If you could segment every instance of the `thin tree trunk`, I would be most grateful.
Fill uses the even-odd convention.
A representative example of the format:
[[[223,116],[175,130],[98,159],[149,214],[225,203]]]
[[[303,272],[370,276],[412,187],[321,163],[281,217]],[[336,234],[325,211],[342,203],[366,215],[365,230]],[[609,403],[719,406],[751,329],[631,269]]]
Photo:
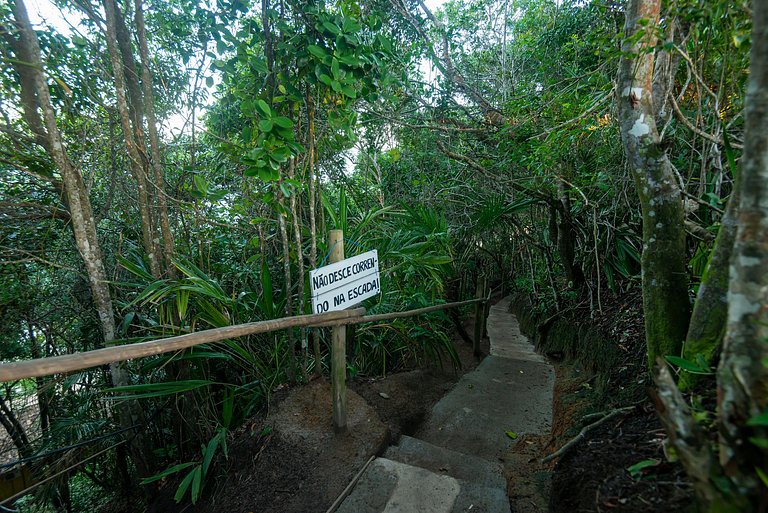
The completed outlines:
[[[35,378],[36,388],[36,394],[40,416],[40,426],[43,436],[47,436],[49,429],[49,421],[50,417],[49,410],[49,394],[45,389],[45,380],[41,377]],[[41,358],[41,352],[32,322],[28,320],[27,325],[30,347],[30,353],[33,359],[37,359]]]
[[[307,177],[309,184],[309,208],[311,244],[310,249],[310,267],[314,270],[317,266],[317,233],[316,210],[317,199],[316,190],[315,170],[317,165],[316,152],[315,120],[314,115],[314,104],[310,93],[309,86],[307,86],[306,99],[308,122],[308,170]],[[320,344],[320,329],[316,328],[313,331],[314,374],[318,376],[322,375],[322,358]]]
[[[163,254],[165,262],[166,272],[172,277],[176,274],[172,261],[174,253],[174,240],[170,225],[165,188],[164,174],[162,165],[156,115],[154,106],[153,79],[149,64],[149,52],[143,11],[142,0],[135,0],[135,21],[141,59],[142,73],[143,96],[151,153],[151,158],[159,217],[159,222],[163,243]]]
[[[641,21],[647,21],[647,27],[656,27],[660,13],[660,0],[629,0],[626,13],[625,38],[619,72],[619,118],[622,140],[629,167],[637,187],[643,216],[642,289],[649,368],[653,367],[657,356],[678,355],[686,336],[689,318],[688,281],[685,239],[684,214],[680,191],[670,163],[662,146],[654,119],[652,82],[654,71],[654,55],[652,49],[656,42],[653,31],[649,30],[638,40],[633,36],[646,26]]]
[[[731,195],[713,248],[697,294],[683,350],[683,357],[690,361],[696,361],[700,354],[707,363],[711,363],[722,341],[726,331],[728,302],[727,297],[729,285],[729,267],[738,225],[739,193],[738,187]],[[698,381],[699,375],[683,372],[678,385],[685,391]]]
[[[115,327],[114,316],[107,276],[102,257],[91,206],[85,184],[80,173],[71,163],[64,147],[52,105],[47,82],[43,74],[43,66],[39,44],[22,0],[15,0],[13,10],[19,37],[18,44],[23,47],[28,57],[38,104],[42,112],[46,132],[47,142],[44,146],[60,172],[70,211],[71,224],[76,244],[86,269],[93,298],[100,320],[105,344],[112,342],[115,337]],[[141,475],[147,475],[148,471],[141,437],[136,437],[131,445],[136,466]],[[130,384],[127,374],[120,364],[110,364],[110,372],[113,383],[118,386]],[[135,422],[128,402],[119,407],[121,423],[124,427],[132,426]]]
[[[297,205],[296,191],[290,195],[290,206],[294,235],[294,241],[296,246],[298,275],[297,283],[298,289],[298,314],[302,316],[305,312],[305,299],[304,295],[305,291],[304,277],[303,248]],[[303,377],[306,379],[307,342],[306,334],[307,332],[306,328],[301,328],[300,333],[302,357],[300,370]],[[295,180],[295,159],[291,158],[289,162],[289,170],[288,175],[291,180]]]
[[[286,212],[284,197],[278,186],[277,190],[278,206],[278,221],[282,244],[283,265],[285,285],[285,314],[287,317],[292,315],[293,310],[292,297],[292,281],[290,259],[290,243],[287,231]],[[287,331],[289,351],[289,362],[287,372],[290,382],[296,382],[296,367],[295,342],[293,328]]]
[[[122,17],[114,0],[103,0],[106,18],[106,30],[107,44],[112,65],[117,103],[131,170],[137,183],[138,199],[138,204],[141,220],[143,245],[149,261],[151,274],[158,279],[161,275],[151,213],[151,193],[148,189],[148,179],[142,160],[142,156],[135,140],[131,123],[131,116],[126,97],[126,83],[124,71],[124,64],[117,39],[117,32],[118,16]]]

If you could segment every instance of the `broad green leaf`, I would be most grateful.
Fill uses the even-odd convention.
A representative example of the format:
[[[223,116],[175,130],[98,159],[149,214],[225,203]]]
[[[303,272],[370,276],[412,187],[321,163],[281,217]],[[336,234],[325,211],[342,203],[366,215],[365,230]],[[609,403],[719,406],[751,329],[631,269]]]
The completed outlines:
[[[668,362],[677,367],[688,372],[696,374],[712,374],[711,368],[706,367],[702,368],[697,364],[686,359],[676,356],[666,356],[665,358]]]
[[[330,22],[324,22],[323,25],[324,28],[329,31],[335,35],[339,35],[341,31],[339,27],[334,24]]]
[[[325,49],[319,46],[315,45],[309,45],[307,48],[310,53],[315,56],[321,59],[322,59],[328,55],[328,54]]]
[[[269,106],[265,100],[259,99],[256,103],[256,108],[262,116],[269,118],[272,117],[272,112]]]
[[[268,119],[263,119],[259,121],[259,127],[263,132],[267,133],[271,131],[274,125],[272,120],[267,118]]]
[[[274,117],[272,121],[276,124],[276,125],[280,127],[289,129],[293,127],[293,122],[288,118],[283,116]]]

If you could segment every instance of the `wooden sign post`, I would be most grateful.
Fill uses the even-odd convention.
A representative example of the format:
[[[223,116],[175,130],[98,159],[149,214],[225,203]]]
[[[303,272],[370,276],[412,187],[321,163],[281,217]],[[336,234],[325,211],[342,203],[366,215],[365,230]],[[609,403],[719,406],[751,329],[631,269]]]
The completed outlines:
[[[344,433],[347,428],[347,393],[345,380],[346,376],[346,325],[332,327],[332,342],[331,365],[333,425],[335,433]],[[344,249],[343,230],[330,230],[328,244],[331,249],[329,260],[331,264],[344,260]]]

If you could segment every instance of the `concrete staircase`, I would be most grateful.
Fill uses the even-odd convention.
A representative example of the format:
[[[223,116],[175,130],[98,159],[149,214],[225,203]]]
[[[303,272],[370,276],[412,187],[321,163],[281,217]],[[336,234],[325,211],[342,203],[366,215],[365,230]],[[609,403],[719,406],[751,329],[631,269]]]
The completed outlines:
[[[373,461],[337,511],[341,513],[448,513],[467,512],[510,513],[510,507],[502,460],[519,435],[526,433],[547,433],[551,428],[552,395],[554,382],[554,371],[520,332],[517,320],[509,311],[509,298],[505,298],[491,308],[487,323],[492,353],[472,372],[466,374],[448,394],[436,404],[429,419],[414,437],[402,437],[397,446],[390,447],[383,456]]]

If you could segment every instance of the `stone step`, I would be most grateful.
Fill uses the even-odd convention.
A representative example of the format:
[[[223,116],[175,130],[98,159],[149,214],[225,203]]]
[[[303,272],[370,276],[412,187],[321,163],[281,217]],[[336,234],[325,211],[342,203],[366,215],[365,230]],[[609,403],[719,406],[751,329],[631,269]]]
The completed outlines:
[[[419,439],[405,436],[400,438],[399,446],[390,446],[384,454],[385,458],[414,466],[420,467],[439,475],[447,475],[459,480],[473,483],[490,488],[506,489],[506,482],[502,474],[503,470],[500,464],[491,462],[484,459],[462,453],[434,445]]]
[[[474,513],[510,513],[509,499],[504,489],[483,486],[479,484],[456,479],[447,475],[439,475],[423,468],[414,466],[384,458],[377,458],[366,470],[350,495],[346,498],[337,511],[339,513],[456,513],[470,511]]]
[[[554,371],[547,363],[487,356],[473,372],[464,375],[454,388],[433,407],[430,417],[417,433],[416,437],[435,445],[496,462],[509,450],[515,441],[513,436],[507,436],[508,430],[518,435],[525,433],[549,433],[551,426]]]

